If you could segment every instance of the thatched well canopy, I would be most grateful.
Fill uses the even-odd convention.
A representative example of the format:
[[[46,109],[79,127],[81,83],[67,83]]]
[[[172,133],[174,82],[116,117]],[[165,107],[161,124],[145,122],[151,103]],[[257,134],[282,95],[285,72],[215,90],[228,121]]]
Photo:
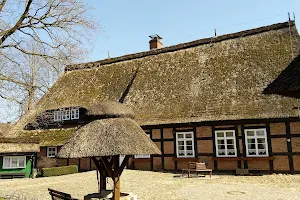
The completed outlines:
[[[145,154],[162,154],[158,148],[148,137],[145,133],[135,121],[129,118],[110,118],[108,119],[96,120],[82,127],[75,132],[68,141],[62,148],[58,154],[58,157],[65,158],[95,157],[100,156],[128,155]]]
[[[289,97],[300,98],[300,53],[279,75],[279,76],[264,89],[263,93],[266,94],[276,94]]]
[[[87,115],[93,116],[112,117],[128,117],[133,119],[134,117],[134,113],[129,106],[126,105],[118,102],[116,101],[103,101],[99,103],[98,103],[93,106],[89,107],[87,111]]]

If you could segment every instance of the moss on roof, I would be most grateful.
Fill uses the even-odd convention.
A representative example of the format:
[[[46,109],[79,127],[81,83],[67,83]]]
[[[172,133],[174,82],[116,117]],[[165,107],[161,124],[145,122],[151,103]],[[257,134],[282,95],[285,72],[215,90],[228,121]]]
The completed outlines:
[[[58,146],[62,145],[70,138],[71,134],[75,132],[75,128],[69,128],[67,129],[58,129],[40,130],[36,130],[26,131],[24,130],[18,133],[19,137],[27,138],[35,140],[37,140],[40,142],[40,146]]]
[[[298,113],[293,109],[297,104],[296,100],[277,96],[262,95],[263,89],[292,61],[291,42],[292,38],[294,56],[300,52],[300,37],[293,22],[291,28],[291,35],[287,22],[282,24],[270,26],[219,37],[207,39],[179,45],[168,50],[158,50],[143,56],[139,54],[129,55],[124,59],[87,64],[83,64],[83,69],[66,72],[41,100],[37,107],[38,112],[59,107],[78,106],[88,108],[104,100],[117,101],[125,90],[134,75],[137,68],[139,69],[124,103],[130,106],[136,115],[137,122],[141,125],[147,125],[226,120],[296,117]]]

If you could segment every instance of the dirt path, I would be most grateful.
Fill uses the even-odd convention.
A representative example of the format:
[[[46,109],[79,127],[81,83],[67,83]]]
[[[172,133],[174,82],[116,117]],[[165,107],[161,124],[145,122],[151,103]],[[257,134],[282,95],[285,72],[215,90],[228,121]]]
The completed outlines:
[[[174,178],[174,174],[166,173],[139,171],[125,170],[121,180],[121,190],[125,192],[131,192],[137,195],[139,200],[189,200],[194,199],[227,200],[248,200],[252,199],[277,200],[300,200],[300,175],[271,175],[247,177],[227,176],[219,176],[215,175],[211,178],[207,177],[203,178]],[[50,196],[46,188],[52,188],[69,193],[76,198],[83,199],[83,195],[96,192],[97,188],[96,171],[91,172],[81,173],[57,177],[53,177],[30,179],[0,180],[0,197],[11,196],[15,196],[14,199],[39,200],[51,200]],[[110,187],[111,183],[110,181],[107,186]]]

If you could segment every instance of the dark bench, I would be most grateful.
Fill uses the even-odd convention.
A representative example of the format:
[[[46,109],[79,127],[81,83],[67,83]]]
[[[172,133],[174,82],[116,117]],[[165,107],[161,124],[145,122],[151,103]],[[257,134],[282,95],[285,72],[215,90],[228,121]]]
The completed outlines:
[[[55,190],[48,188],[49,193],[51,196],[52,200],[77,200],[79,199],[72,198],[71,195],[66,193]]]
[[[183,176],[186,171],[188,173],[188,177],[190,177],[191,172],[196,172],[198,175],[198,172],[209,172],[210,174],[210,179],[212,175],[212,169],[207,169],[205,163],[197,162],[189,162],[188,167],[187,169],[182,169],[182,174]]]
[[[0,172],[0,179],[5,179],[20,178],[24,178],[26,176],[26,172]]]

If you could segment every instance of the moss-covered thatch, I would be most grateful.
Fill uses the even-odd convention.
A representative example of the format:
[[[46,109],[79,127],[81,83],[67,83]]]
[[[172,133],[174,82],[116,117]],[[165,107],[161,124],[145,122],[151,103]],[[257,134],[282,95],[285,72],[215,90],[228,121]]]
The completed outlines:
[[[132,110],[128,106],[118,102],[114,101],[104,101],[96,104],[87,110],[87,115],[93,116],[112,117],[125,117],[134,118],[134,114]]]
[[[196,121],[226,120],[291,117],[298,115],[292,108],[298,104],[295,100],[276,96],[266,96],[261,94],[263,90],[283,69],[292,59],[290,34],[287,22],[267,27],[246,31],[232,35],[212,38],[208,44],[206,39],[197,41],[187,45],[181,44],[182,49],[173,48],[168,51],[159,53],[142,57],[129,55],[127,61],[123,56],[123,61],[104,64],[94,62],[92,66],[100,66],[89,69],[85,69],[66,72],[56,83],[40,102],[38,109],[51,109],[59,105],[63,107],[74,105],[80,105],[84,107],[90,107],[98,102],[105,100],[117,101],[120,97],[133,76],[136,69],[140,68],[124,103],[131,107],[136,115],[136,120],[140,125],[189,122]],[[291,29],[294,53],[299,52],[300,37],[293,23]]]
[[[40,146],[59,146],[64,144],[70,137],[75,131],[75,128],[69,128],[65,129],[59,129],[39,130],[33,130],[29,131],[25,130],[19,132],[16,134],[20,137],[31,139],[38,140],[40,144]]]
[[[300,53],[279,75],[275,80],[266,87],[263,93],[266,94],[278,94],[284,96],[299,98],[300,98]]]
[[[93,157],[98,156],[128,155],[143,154],[161,154],[158,148],[149,138],[136,122],[134,120],[127,118],[110,118],[108,119],[96,120],[82,127],[76,131],[64,146],[63,146],[58,154],[58,157],[67,158]]]
[[[291,43],[292,39],[294,55],[298,55],[300,46],[300,38],[294,23],[292,21],[290,31],[288,22],[212,38],[208,38],[151,51],[88,63],[84,63],[67,67],[67,72],[61,77],[57,81],[47,94],[42,98],[37,107],[37,112],[60,107],[78,106],[89,108],[101,101],[118,101],[131,82],[138,67],[138,71],[126,97],[124,103],[133,109],[136,121],[141,125],[208,121],[292,117],[297,116],[297,112],[291,108],[298,105],[296,100],[273,95],[263,95],[262,91],[292,60]]]

